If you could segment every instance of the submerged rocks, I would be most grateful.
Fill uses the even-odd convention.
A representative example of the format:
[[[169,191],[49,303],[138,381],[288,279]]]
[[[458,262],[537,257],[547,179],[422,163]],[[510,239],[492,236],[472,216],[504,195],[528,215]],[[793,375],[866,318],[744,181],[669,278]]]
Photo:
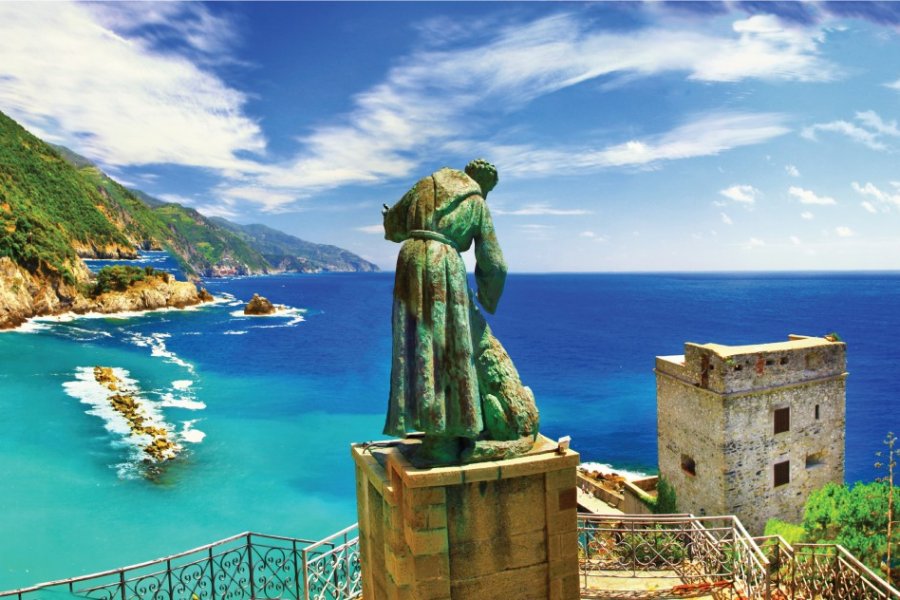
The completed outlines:
[[[276,306],[264,297],[259,296],[259,294],[254,294],[252,298],[248,303],[244,309],[244,315],[270,315],[276,313]]]
[[[144,463],[161,463],[175,458],[182,449],[172,438],[172,434],[163,426],[151,424],[147,414],[141,404],[140,400],[123,388],[112,368],[99,366],[95,366],[93,372],[95,381],[113,393],[108,398],[111,407],[125,419],[129,426],[132,436],[142,439],[143,452],[146,456]]]

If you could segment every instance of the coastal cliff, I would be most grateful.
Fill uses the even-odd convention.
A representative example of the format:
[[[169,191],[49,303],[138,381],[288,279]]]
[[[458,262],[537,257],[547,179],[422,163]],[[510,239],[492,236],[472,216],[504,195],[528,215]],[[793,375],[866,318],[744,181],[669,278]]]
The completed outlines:
[[[0,329],[16,328],[31,317],[53,315],[72,312],[77,314],[94,313],[110,314],[114,313],[153,310],[163,308],[183,308],[213,300],[209,293],[190,282],[177,281],[168,274],[154,273],[132,282],[125,289],[104,291],[95,295],[91,293],[91,285],[85,274],[81,279],[82,283],[73,285],[66,282],[60,276],[30,272],[7,257],[0,257]]]

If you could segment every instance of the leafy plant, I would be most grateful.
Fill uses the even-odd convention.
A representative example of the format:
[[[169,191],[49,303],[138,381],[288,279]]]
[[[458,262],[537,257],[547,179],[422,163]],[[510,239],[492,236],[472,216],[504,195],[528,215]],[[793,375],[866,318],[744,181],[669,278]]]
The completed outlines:
[[[98,273],[91,295],[96,296],[112,291],[125,291],[135,283],[143,280],[149,277],[161,277],[168,278],[168,274],[156,270],[149,266],[144,268],[127,265],[104,266]]]
[[[675,488],[664,478],[660,477],[657,483],[657,495],[656,500],[651,509],[655,514],[671,514],[677,512],[677,500]]]

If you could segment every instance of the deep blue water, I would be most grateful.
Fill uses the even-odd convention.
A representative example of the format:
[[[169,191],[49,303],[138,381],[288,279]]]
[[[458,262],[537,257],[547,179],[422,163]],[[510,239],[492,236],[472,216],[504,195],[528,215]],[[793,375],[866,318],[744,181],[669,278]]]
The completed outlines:
[[[222,302],[196,310],[158,312],[128,319],[95,318],[37,323],[24,331],[0,334],[0,470],[0,590],[162,556],[247,530],[310,538],[321,537],[356,520],[350,442],[380,439],[388,391],[392,274],[323,274],[211,280],[204,283]],[[552,438],[570,434],[583,459],[635,470],[655,471],[656,443],[654,356],[681,353],[684,342],[754,343],[783,340],[790,333],[815,334],[837,331],[848,344],[847,480],[877,477],[873,458],[888,430],[900,431],[900,409],[894,374],[900,325],[900,273],[867,274],[707,274],[511,275],[497,313],[488,320],[538,399],[544,433]],[[184,455],[155,483],[134,470],[134,451],[107,413],[82,401],[97,401],[83,369],[99,364],[123,369],[158,415],[183,435]],[[283,317],[247,318],[239,315],[244,302],[257,292],[292,309]],[[175,268],[165,256],[151,255],[155,267]]]

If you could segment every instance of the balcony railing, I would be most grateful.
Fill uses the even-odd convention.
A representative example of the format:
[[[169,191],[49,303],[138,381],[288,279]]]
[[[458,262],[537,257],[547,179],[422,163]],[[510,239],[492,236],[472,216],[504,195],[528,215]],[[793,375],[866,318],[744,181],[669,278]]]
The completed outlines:
[[[578,529],[581,598],[711,598],[719,600],[900,600],[900,594],[838,544],[788,544],[778,536],[751,538],[736,517],[695,517],[691,515],[579,515]],[[358,529],[355,524],[321,541],[311,541],[249,532],[146,563],[0,593],[1,600],[32,600],[65,596],[105,600],[352,600],[362,597]]]
[[[184,552],[148,562],[94,574],[51,582],[8,592],[0,592],[0,599],[33,600],[67,595],[98,600],[253,600],[257,599],[314,600],[350,600],[361,596],[358,530],[355,524],[319,542],[247,532]]]
[[[878,600],[883,599],[900,600],[900,591],[890,586],[839,544],[789,544],[780,536],[765,536],[754,539],[772,563],[772,582],[776,600],[802,600],[815,598],[825,600]]]
[[[744,599],[770,599],[769,580],[769,561],[735,517],[695,517],[691,515],[604,515],[580,514],[579,519],[579,552],[582,598],[671,598],[706,597]]]

